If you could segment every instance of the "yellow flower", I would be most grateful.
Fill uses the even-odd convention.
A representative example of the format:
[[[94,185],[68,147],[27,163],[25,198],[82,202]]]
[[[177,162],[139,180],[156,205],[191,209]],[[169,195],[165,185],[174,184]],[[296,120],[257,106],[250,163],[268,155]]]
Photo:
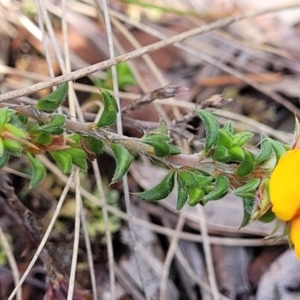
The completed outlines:
[[[300,149],[294,149],[286,152],[280,159],[270,177],[270,201],[272,204],[272,210],[278,219],[289,222],[291,227],[290,232],[290,238],[295,247],[295,251],[298,258],[300,259]]]

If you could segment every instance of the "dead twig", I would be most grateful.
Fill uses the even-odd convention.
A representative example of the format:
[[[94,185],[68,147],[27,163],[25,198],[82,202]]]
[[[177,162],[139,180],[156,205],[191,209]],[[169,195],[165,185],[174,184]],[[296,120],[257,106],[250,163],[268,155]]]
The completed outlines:
[[[180,93],[187,91],[187,89],[183,87],[172,85],[174,84],[169,84],[164,87],[158,89],[142,95],[140,98],[122,109],[122,115],[129,113],[131,111],[139,109],[141,106],[149,104],[155,100],[160,99],[172,98],[173,97]]]

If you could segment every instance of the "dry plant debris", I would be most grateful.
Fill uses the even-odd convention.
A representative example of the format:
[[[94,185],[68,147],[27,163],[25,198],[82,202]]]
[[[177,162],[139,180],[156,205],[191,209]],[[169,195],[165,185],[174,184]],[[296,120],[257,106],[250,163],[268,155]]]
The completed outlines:
[[[204,126],[197,116],[196,109],[212,107],[221,125],[229,119],[238,131],[254,132],[253,148],[259,140],[259,133],[291,145],[295,116],[300,116],[299,98],[300,54],[300,3],[296,1],[204,1],[135,1],[38,1],[9,1],[0,3],[0,71],[1,107],[8,107],[41,122],[50,116],[32,109],[39,99],[50,93],[53,87],[68,81],[69,97],[60,110],[69,117],[54,124],[67,124],[69,130],[86,132],[85,122],[109,125],[116,123],[116,129],[104,131],[106,136],[118,138],[123,134],[138,139],[146,133],[155,131],[163,119],[173,139],[185,156],[203,150]],[[41,156],[39,161],[47,168],[45,180],[33,189],[29,190],[29,163],[22,157],[10,159],[0,174],[0,299],[157,299],[256,299],[260,300],[280,298],[299,299],[299,262],[288,249],[286,239],[273,240],[261,239],[272,231],[274,224],[255,222],[238,230],[243,212],[237,198],[232,195],[199,209],[184,208],[180,213],[176,211],[176,196],[173,192],[159,204],[143,202],[133,194],[152,187],[167,174],[167,170],[147,156],[131,164],[128,176],[122,181],[117,181],[125,174],[115,174],[113,185],[109,185],[115,164],[110,151],[104,151],[97,159],[87,165],[77,162],[86,173],[71,169],[71,164],[62,163],[71,174],[67,176],[53,163],[56,154]],[[113,91],[119,106],[107,111],[109,118],[103,119],[102,111],[110,107],[101,101],[102,88]],[[66,140],[58,138],[51,143],[52,150],[67,148]],[[90,159],[95,158],[86,138],[81,143]],[[113,146],[114,155],[127,156],[126,152]],[[22,288],[15,288],[21,277]],[[45,128],[55,131],[60,125]],[[128,155],[128,164],[133,159]]]

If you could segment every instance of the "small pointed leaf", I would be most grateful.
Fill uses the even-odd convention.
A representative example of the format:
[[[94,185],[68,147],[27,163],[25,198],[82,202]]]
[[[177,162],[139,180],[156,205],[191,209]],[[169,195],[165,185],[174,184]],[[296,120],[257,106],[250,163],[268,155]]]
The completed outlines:
[[[46,173],[45,168],[41,162],[36,158],[34,157],[29,153],[27,153],[27,155],[31,164],[32,168],[32,175],[30,183],[30,188],[33,188],[37,186],[43,179]]]
[[[6,151],[4,151],[4,152],[0,158],[0,169],[4,167],[8,161],[10,156],[8,152]]]
[[[177,155],[181,154],[181,149],[178,147],[173,145],[169,145],[169,155]]]
[[[136,193],[137,196],[142,199],[148,201],[155,201],[163,199],[167,197],[172,191],[174,187],[174,184],[175,174],[174,170],[171,170],[164,178],[161,182],[151,189],[149,190],[143,191],[145,192]]]
[[[253,135],[253,133],[249,132],[241,132],[234,135],[232,141],[233,145],[235,145],[241,147],[245,145],[248,141],[252,139]]]
[[[89,159],[89,160],[93,160],[102,153],[103,153],[104,145],[102,141],[93,137],[80,137],[81,146],[86,153]]]
[[[256,157],[256,159],[255,161],[257,165],[259,165],[265,162],[269,159],[270,159],[273,154],[273,148],[271,144],[267,135],[265,134],[261,134],[261,148],[259,153]]]
[[[254,198],[254,194],[252,198],[243,198],[243,209],[244,211],[242,223],[241,222],[240,228],[244,227],[245,226],[248,224],[251,218],[251,214],[252,215],[255,203]]]
[[[222,146],[228,149],[232,147],[232,139],[231,134],[227,132],[224,128],[220,128],[222,129],[219,129],[219,137],[218,141],[216,145],[218,146]]]
[[[205,194],[204,190],[192,187],[187,189],[189,196],[189,200],[188,204],[191,206],[194,206],[198,204],[203,198]]]
[[[45,133],[58,135],[63,133],[64,131],[64,126],[66,122],[66,116],[62,115],[54,115],[51,120],[50,123],[43,125],[39,127],[40,130]]]
[[[234,129],[233,125],[231,121],[227,121],[224,125],[223,128],[229,133],[234,134]]]
[[[245,196],[248,196],[248,193],[252,193],[252,195],[254,195],[259,185],[260,181],[260,179],[258,178],[252,178],[244,185],[236,189],[235,189],[233,193],[237,196],[243,198],[248,198]]]
[[[272,147],[276,157],[277,161],[278,162],[281,157],[286,151],[286,150],[282,143],[279,142],[271,139],[269,141]]]
[[[66,82],[58,86],[56,90],[50,94],[42,98],[37,102],[36,107],[38,109],[42,111],[53,111],[60,107],[63,102],[67,96],[68,92],[68,83]]]
[[[49,153],[54,160],[58,163],[63,172],[63,173],[68,174],[70,173],[72,165],[72,156],[68,153],[64,151],[50,151]]]
[[[116,162],[116,168],[111,183],[112,184],[120,180],[127,172],[133,159],[132,155],[129,153],[127,149],[117,144],[112,144],[112,149],[114,153]]]
[[[239,146],[234,146],[229,149],[229,159],[230,161],[239,162],[243,162],[245,158],[244,149]]]
[[[273,213],[271,209],[269,209],[263,216],[259,218],[259,222],[260,221],[264,223],[269,223],[273,221],[276,217],[274,213]]]
[[[72,164],[73,164],[78,167],[84,171],[87,171],[87,156],[84,150],[77,148],[70,148],[63,151],[71,155],[72,159]]]
[[[3,139],[4,138],[0,137],[0,159],[4,154],[5,152]]]
[[[219,124],[217,120],[214,115],[210,112],[206,110],[199,110],[198,113],[203,122],[204,122],[206,134],[205,145],[205,153],[209,152],[213,146],[215,146],[219,138],[219,133],[218,128],[219,130]]]
[[[8,108],[6,107],[2,108],[0,110],[0,132],[3,129],[5,124],[7,124],[8,120]]]
[[[115,98],[107,91],[103,90],[101,90],[103,99],[104,109],[100,118],[97,124],[98,127],[109,126],[113,125],[116,122],[118,110],[118,105]]]
[[[254,156],[250,151],[246,150],[245,151],[245,158],[243,162],[241,163],[236,172],[238,176],[242,177],[248,175],[253,171],[254,167]]]
[[[222,198],[228,193],[229,187],[229,181],[225,176],[219,175],[216,178],[216,180],[213,189],[207,194],[203,197],[203,202],[204,204],[208,202],[208,201],[221,199]]]
[[[35,142],[42,145],[48,145],[50,144],[52,139],[51,134],[42,132],[38,134],[35,138]]]
[[[5,139],[3,140],[4,150],[11,154],[15,156],[21,157],[23,148],[22,145],[18,142],[13,140]]]
[[[228,149],[222,146],[216,146],[214,150],[212,155],[213,159],[218,161],[223,162],[227,160],[228,160],[229,154],[229,153]]]
[[[177,201],[176,210],[180,210],[187,202],[189,198],[188,193],[186,189],[183,185],[182,186],[178,180],[178,188]]]

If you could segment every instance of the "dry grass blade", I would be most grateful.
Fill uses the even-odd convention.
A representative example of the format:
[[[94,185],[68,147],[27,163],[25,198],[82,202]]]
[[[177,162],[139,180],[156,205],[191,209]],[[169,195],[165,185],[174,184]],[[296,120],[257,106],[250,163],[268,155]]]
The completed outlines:
[[[77,263],[78,253],[79,248],[80,230],[80,213],[82,205],[82,202],[80,190],[80,172],[78,168],[76,168],[75,175],[75,206],[76,204],[75,217],[74,240],[72,258],[70,274],[69,285],[67,300],[72,300],[73,298],[74,289],[75,285],[75,279]]]
[[[175,229],[175,233],[170,244],[164,263],[162,273],[160,287],[160,300],[165,300],[166,294],[167,282],[170,269],[172,261],[176,252],[176,250],[178,243],[179,237],[179,233],[181,232],[185,222],[184,208],[179,216],[179,218]]]
[[[218,300],[219,296],[217,284],[216,280],[214,267],[211,250],[209,237],[207,229],[206,218],[202,207],[198,206],[197,209],[199,216],[199,222],[201,233],[203,240],[203,245],[208,276],[209,282],[211,287],[213,299]]]
[[[20,280],[20,276],[18,268],[17,263],[13,254],[13,252],[9,243],[1,227],[0,225],[0,240],[7,257],[12,273],[13,278],[16,288]],[[22,300],[22,289],[18,289],[16,295],[16,300]]]

